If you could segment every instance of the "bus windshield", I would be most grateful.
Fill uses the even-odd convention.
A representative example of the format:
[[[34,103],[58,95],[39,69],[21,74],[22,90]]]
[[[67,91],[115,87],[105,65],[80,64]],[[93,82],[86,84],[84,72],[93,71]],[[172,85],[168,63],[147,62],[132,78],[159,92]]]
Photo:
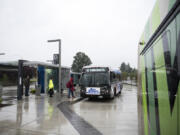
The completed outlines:
[[[109,80],[108,73],[106,72],[101,73],[100,71],[99,73],[97,72],[95,73],[84,73],[81,78],[81,82],[80,80],[82,86],[89,87],[95,87],[107,85],[109,84]]]

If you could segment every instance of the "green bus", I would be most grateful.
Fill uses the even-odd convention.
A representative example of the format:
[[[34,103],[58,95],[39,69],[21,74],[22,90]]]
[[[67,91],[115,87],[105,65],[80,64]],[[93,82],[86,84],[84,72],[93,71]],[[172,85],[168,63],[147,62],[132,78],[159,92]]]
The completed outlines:
[[[139,135],[180,135],[180,82],[179,84],[180,77],[180,0],[157,0],[152,12],[148,20],[143,33],[140,39],[138,46],[138,119]]]

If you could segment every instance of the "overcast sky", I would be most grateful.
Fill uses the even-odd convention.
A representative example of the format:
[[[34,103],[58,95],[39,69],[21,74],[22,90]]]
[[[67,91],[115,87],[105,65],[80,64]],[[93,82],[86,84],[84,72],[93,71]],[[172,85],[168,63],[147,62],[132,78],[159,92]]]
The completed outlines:
[[[47,40],[59,38],[62,39],[62,65],[67,66],[71,66],[73,61],[73,56],[79,51],[85,52],[90,58],[94,65],[104,65],[114,67],[114,68],[119,67],[122,62],[129,62],[132,67],[137,67],[137,50],[138,42],[148,18],[155,3],[155,0],[0,0],[0,52],[6,53],[6,55],[0,57],[0,61],[10,61],[19,59],[23,59],[41,61],[51,60],[54,53],[58,53],[58,43],[47,43]]]

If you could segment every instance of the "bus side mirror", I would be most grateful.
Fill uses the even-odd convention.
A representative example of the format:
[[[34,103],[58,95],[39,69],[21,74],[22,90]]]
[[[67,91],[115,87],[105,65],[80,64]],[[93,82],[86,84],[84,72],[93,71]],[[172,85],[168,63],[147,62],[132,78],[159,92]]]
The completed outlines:
[[[143,40],[139,42],[139,45],[145,45],[146,44],[144,40]]]

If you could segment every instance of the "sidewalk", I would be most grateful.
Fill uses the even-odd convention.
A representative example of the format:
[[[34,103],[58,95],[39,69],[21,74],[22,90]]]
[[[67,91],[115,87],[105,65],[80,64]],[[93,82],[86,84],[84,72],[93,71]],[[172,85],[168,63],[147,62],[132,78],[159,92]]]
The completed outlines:
[[[67,96],[67,92],[64,92],[64,94],[57,93],[51,98],[44,94],[40,96],[36,97],[35,95],[31,95],[28,97],[24,97],[22,101],[13,100],[6,103],[11,104],[13,104],[12,105],[4,107],[0,107],[0,135],[15,135],[13,134],[22,135],[26,134],[31,135],[62,135],[78,135],[78,133],[72,126],[69,121],[65,118],[63,114],[57,107],[57,105],[64,101],[76,102],[79,98],[79,97],[72,99],[73,98],[68,99]]]
[[[129,84],[127,85],[137,86],[137,81],[136,83],[133,79],[132,81],[130,80],[123,80],[123,84]]]

